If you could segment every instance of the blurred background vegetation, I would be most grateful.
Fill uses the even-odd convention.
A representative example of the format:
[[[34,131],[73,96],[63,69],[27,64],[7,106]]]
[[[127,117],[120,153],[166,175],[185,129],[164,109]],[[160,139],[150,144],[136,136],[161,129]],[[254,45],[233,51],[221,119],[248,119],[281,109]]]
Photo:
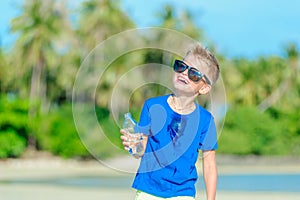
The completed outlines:
[[[118,1],[101,0],[103,1],[90,0],[84,1],[77,10],[69,10],[65,3],[52,0],[28,0],[22,5],[19,16],[11,20],[11,33],[17,35],[17,39],[10,51],[0,50],[0,158],[19,157],[27,150],[47,151],[65,158],[92,158],[80,140],[73,121],[72,110],[72,89],[76,74],[83,60],[95,46],[114,34],[137,27],[130,17],[120,8]],[[219,153],[243,155],[300,155],[300,79],[298,75],[299,71],[299,50],[295,44],[286,44],[283,56],[271,56],[252,59],[241,58],[229,59],[222,55],[217,54],[226,91],[228,108],[225,122],[219,142]],[[205,31],[195,25],[191,13],[183,12],[179,17],[175,15],[172,6],[166,5],[157,17],[162,21],[159,26],[179,31],[199,41],[207,40],[205,36]],[[96,102],[96,113],[103,129],[110,132],[109,140],[120,146],[119,135],[119,128],[112,118],[107,104],[100,102]],[[117,79],[124,72],[127,61],[125,56],[114,63],[114,70],[107,71],[107,77],[97,89],[102,98],[108,98]],[[133,113],[138,113],[143,100],[148,96],[160,95],[166,91],[158,86],[141,88],[141,94],[134,93],[132,97],[131,109]],[[137,65],[150,62],[163,63],[162,53],[147,51],[135,57]],[[114,154],[107,144],[98,144],[98,151],[102,153],[102,157],[109,157]],[[215,49],[214,44],[210,44],[210,49]]]

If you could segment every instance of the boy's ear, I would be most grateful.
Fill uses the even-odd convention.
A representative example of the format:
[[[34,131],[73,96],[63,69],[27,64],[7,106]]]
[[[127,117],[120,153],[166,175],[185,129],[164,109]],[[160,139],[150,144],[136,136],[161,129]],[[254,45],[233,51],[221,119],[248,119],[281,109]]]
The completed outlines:
[[[211,89],[211,86],[207,84],[205,84],[200,88],[201,89],[197,92],[201,95],[207,94]]]

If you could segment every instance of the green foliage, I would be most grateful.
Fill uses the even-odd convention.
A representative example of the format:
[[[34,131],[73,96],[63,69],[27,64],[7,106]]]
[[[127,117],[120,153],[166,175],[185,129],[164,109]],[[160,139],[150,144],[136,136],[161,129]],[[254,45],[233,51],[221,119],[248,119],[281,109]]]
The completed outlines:
[[[101,140],[98,144],[94,145],[95,152],[98,158],[104,159],[110,157],[117,154],[119,149],[123,149],[120,138],[120,127],[116,124],[114,120],[109,117],[99,120],[99,123],[105,136],[107,140]]]
[[[0,131],[3,130],[9,130],[7,129],[13,130],[23,137],[28,137],[29,128],[28,119],[28,102],[23,100],[18,99],[12,95],[11,95],[0,97]]]
[[[71,105],[64,105],[57,109],[56,109],[47,115],[42,116],[39,123],[39,127],[37,131],[37,137],[38,145],[40,149],[52,152],[53,154],[61,156],[66,158],[73,157],[88,157],[89,154],[85,147],[81,142],[76,130],[73,120],[72,109]]]
[[[288,154],[293,151],[296,146],[293,140],[293,131],[289,131],[286,126],[284,121],[274,119],[269,113],[261,113],[256,107],[252,107],[239,106],[230,109],[228,113],[226,118],[226,122],[219,142],[220,144],[220,152],[223,153],[238,154],[245,155],[249,154],[262,155],[284,155]],[[299,142],[299,136],[298,139]]]
[[[20,137],[17,133],[12,130],[6,130],[4,131],[0,131],[0,160],[1,158],[14,157],[18,157],[25,151],[26,147],[26,140],[24,137]]]
[[[67,158],[72,158],[76,157],[83,158],[91,158],[92,154],[97,157],[106,158],[111,156],[116,152],[112,152],[112,145],[121,146],[120,139],[119,140],[120,135],[118,126],[109,118],[109,113],[108,109],[99,107],[95,107],[96,114],[100,125],[106,137],[110,142],[107,142],[107,140],[97,140],[92,132],[86,134],[89,134],[84,138],[80,138],[86,136],[79,135],[75,126],[74,119],[73,121],[72,104],[65,104],[56,109],[52,111],[47,115],[41,117],[38,128],[37,133],[38,147],[42,150],[50,151],[54,154]],[[90,122],[86,121],[88,127]],[[91,131],[94,129],[91,126]]]
[[[21,155],[26,148],[27,144],[27,140],[29,135],[30,127],[28,121],[28,102],[24,100],[19,99],[13,95],[4,95],[0,97],[0,158],[13,157],[17,157]]]
[[[284,131],[280,138],[285,144],[284,148],[286,148],[286,154],[296,155],[300,155],[300,145],[299,147],[300,141],[300,114],[297,109],[293,111],[285,111],[281,109],[273,107],[266,111],[271,115],[274,120],[274,124],[280,125],[282,130]]]
[[[116,123],[110,116],[110,111],[106,108],[100,107],[96,107],[96,113],[99,124],[107,140],[103,140],[99,141],[99,144],[94,145],[95,147],[94,148],[96,153],[98,157],[103,158],[112,157],[110,156],[115,155],[116,152],[113,147],[114,146],[118,148],[121,148],[120,132],[119,133],[120,128]]]

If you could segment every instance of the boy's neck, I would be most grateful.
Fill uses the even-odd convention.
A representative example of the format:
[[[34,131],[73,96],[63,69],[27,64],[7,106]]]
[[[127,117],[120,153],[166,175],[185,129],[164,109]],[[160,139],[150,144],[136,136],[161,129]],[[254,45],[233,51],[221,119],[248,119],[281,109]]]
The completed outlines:
[[[174,94],[170,96],[168,102],[171,107],[176,111],[179,113],[184,114],[192,112],[196,107],[195,102],[194,102],[196,97],[192,96],[187,96],[175,94]]]

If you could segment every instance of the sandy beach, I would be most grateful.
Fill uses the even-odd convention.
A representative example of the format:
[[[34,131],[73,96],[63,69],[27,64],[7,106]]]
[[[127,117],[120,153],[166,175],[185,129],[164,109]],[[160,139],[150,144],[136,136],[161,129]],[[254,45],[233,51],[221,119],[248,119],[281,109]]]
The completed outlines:
[[[93,160],[88,161],[66,160],[57,157],[41,156],[28,157],[20,159],[9,159],[0,161],[0,200],[41,200],[64,200],[68,199],[77,200],[115,200],[119,199],[126,200],[134,200],[135,191],[131,189],[130,184],[134,176],[133,172],[136,168],[138,163],[127,156],[123,156],[108,160],[103,163]],[[219,175],[252,174],[300,174],[300,159],[289,157],[238,157],[219,155],[217,156]],[[300,191],[287,192],[269,191],[229,191],[221,190],[217,192],[217,200],[275,200],[279,199],[292,200],[300,200]],[[205,199],[205,193],[203,189],[198,189],[197,199]],[[116,169],[116,166],[122,166],[122,170]],[[201,177],[201,169],[199,169],[199,174]],[[80,180],[80,183],[75,181]]]

